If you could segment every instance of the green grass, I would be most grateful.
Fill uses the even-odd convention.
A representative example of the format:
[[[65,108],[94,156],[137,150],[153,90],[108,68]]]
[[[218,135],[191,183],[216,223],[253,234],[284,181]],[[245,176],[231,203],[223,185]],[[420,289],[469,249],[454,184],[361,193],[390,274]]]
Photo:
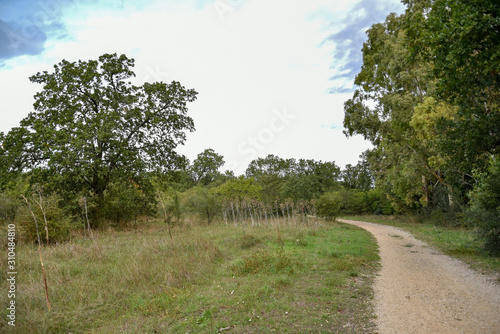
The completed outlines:
[[[34,245],[18,245],[17,315],[15,328],[6,325],[6,308],[0,310],[0,333],[215,333],[219,332],[246,333],[373,333],[372,282],[379,260],[376,244],[369,233],[353,226],[320,221],[306,226],[262,226],[258,227],[214,225],[208,226],[193,225],[174,228],[171,241],[165,226],[155,223],[146,224],[136,230],[99,232],[96,240],[88,240],[78,237],[67,243],[43,248],[44,263],[46,267],[52,311],[47,311],[37,249]],[[0,295],[1,305],[6,305],[7,297],[5,293]],[[0,289],[7,292],[6,280],[1,280]],[[2,269],[6,267],[5,259],[0,259]]]
[[[406,230],[413,234],[416,238],[424,241],[448,255],[459,259],[470,265],[473,269],[479,272],[496,276],[500,282],[500,257],[493,257],[483,251],[482,242],[478,239],[474,230],[462,227],[441,225],[435,223],[423,222],[413,217],[372,216],[351,216],[342,218],[389,225],[401,228]]]

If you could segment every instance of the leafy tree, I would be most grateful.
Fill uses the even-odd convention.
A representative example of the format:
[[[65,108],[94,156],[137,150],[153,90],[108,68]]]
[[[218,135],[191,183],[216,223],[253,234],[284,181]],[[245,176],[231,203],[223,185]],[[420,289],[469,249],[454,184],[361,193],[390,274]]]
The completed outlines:
[[[283,185],[290,176],[292,172],[292,168],[295,163],[294,159],[284,159],[274,155],[270,154],[266,157],[256,159],[250,162],[245,174],[249,178],[254,178],[262,188],[262,200],[269,205],[280,199]]]
[[[7,156],[12,170],[30,170],[35,182],[51,182],[55,189],[61,188],[75,191],[90,190],[101,206],[110,183],[132,179],[147,181],[147,178],[137,177],[146,171],[167,171],[177,165],[185,163],[185,158],[176,154],[175,147],[185,142],[185,131],[194,131],[193,121],[187,114],[187,104],[195,100],[197,93],[191,89],[185,89],[178,81],[167,84],[162,82],[146,83],[140,86],[134,85],[128,80],[135,75],[132,69],[135,62],[124,55],[104,54],[97,60],[71,62],[64,60],[55,66],[52,74],[45,71],[32,76],[29,80],[43,85],[43,90],[35,95],[34,111],[22,120],[19,128],[14,128],[4,139],[3,158]]]
[[[417,58],[412,63],[408,62],[410,53],[406,45],[405,16],[390,14],[384,23],[375,24],[367,31],[368,39],[363,48],[363,66],[355,81],[358,88],[354,93],[352,98],[345,103],[344,133],[348,136],[360,134],[372,142],[375,148],[366,154],[378,186],[388,190],[391,199],[400,211],[428,206],[432,201],[435,184],[447,184],[451,207],[455,201],[452,196],[453,188],[446,182],[445,173],[452,174],[450,170],[435,164],[434,152],[428,148],[432,143],[422,141],[417,138],[417,130],[411,123],[416,107],[424,103],[427,95],[434,90],[434,82],[426,77],[432,68],[432,64]]]
[[[155,201],[155,194],[153,186],[150,182],[142,181],[136,178],[137,182],[132,179],[128,180],[117,180],[109,184],[106,190],[106,199],[99,208],[101,211],[100,216],[117,224],[128,221],[135,220],[141,215],[148,216],[154,214],[156,210]],[[99,203],[90,203],[90,205],[94,204],[94,211]],[[99,222],[92,221],[94,225]]]
[[[251,161],[246,171],[246,177],[257,177],[264,175],[274,175],[278,177],[285,177],[289,176],[292,172],[295,166],[295,159],[284,159],[274,155],[270,154],[264,158],[259,158]]]
[[[215,179],[222,174],[218,171],[224,164],[223,156],[219,155],[212,149],[205,149],[202,153],[198,154],[197,158],[193,162],[191,169],[194,180],[196,184],[207,185],[215,180]]]
[[[247,177],[254,177],[263,188],[264,202],[269,203],[279,199],[289,198],[294,200],[305,199],[309,200],[336,186],[340,173],[339,167],[333,162],[327,162],[317,161],[310,159],[284,159],[273,155],[269,155],[265,158],[259,158],[252,161],[246,171]]]
[[[340,168],[333,162],[327,162],[317,161],[310,159],[299,159],[294,168],[293,174],[297,176],[314,176],[319,184],[319,192],[322,193],[326,191],[336,187],[340,174]]]
[[[183,194],[183,201],[184,205],[190,212],[198,214],[201,217],[206,220],[209,225],[221,212],[221,204],[214,190],[198,186],[191,188],[184,193]]]
[[[322,188],[319,177],[315,175],[297,175],[289,178],[282,186],[281,193],[281,197],[285,199],[290,199],[294,201],[306,200],[309,201],[323,193]]]
[[[230,201],[234,200],[240,202],[244,200],[259,200],[262,195],[262,187],[256,183],[254,179],[250,178],[246,178],[240,177],[241,178],[226,181],[225,183],[218,187],[214,188],[214,192],[219,195],[223,197],[226,201]]]
[[[352,189],[356,189],[366,191],[372,188],[373,184],[373,179],[370,171],[368,162],[365,160],[357,162],[359,163],[355,166],[353,166],[350,164],[346,165],[345,169],[341,172],[342,184],[345,188]]]
[[[179,192],[183,192],[192,187],[195,186],[193,179],[188,167],[183,168],[180,168],[163,173],[157,173],[154,178],[155,186],[159,191],[169,191],[170,189],[174,189]]]
[[[337,218],[341,211],[342,199],[341,195],[337,192],[329,192],[324,194],[314,201],[315,208],[317,213],[320,217],[324,217],[329,219],[333,219]]]
[[[500,76],[499,68],[500,58],[500,3],[496,1],[467,1],[451,0],[413,1],[405,0],[408,6],[405,23],[407,28],[407,41],[411,51],[412,60],[420,58],[433,63],[433,69],[429,73],[429,77],[437,83],[435,97],[459,108],[453,117],[443,118],[439,125],[440,134],[439,149],[451,159],[451,164],[457,167],[470,178],[474,169],[486,170],[489,155],[500,153]],[[463,181],[459,178],[456,183]]]

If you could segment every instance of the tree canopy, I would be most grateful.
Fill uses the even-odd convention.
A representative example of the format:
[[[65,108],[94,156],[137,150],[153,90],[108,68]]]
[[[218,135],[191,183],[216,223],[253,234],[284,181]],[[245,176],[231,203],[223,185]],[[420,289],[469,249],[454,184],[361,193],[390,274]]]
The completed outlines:
[[[75,191],[90,190],[97,198],[102,198],[110,183],[119,180],[138,184],[144,172],[165,171],[185,164],[185,158],[174,151],[177,145],[185,143],[186,131],[194,131],[194,122],[187,114],[187,104],[195,100],[198,92],[183,87],[179,82],[174,81],[169,84],[163,82],[145,83],[139,86],[133,85],[130,80],[135,75],[132,70],[135,62],[124,55],[104,54],[97,60],[71,62],[64,60],[55,66],[52,73],[45,71],[30,77],[31,82],[42,84],[44,88],[35,95],[34,111],[21,121],[21,125],[8,133],[3,140],[2,158],[9,166],[9,171],[21,170],[32,174],[33,180],[51,183]]]
[[[221,175],[219,170],[224,164],[224,160],[223,156],[218,154],[212,149],[205,149],[202,153],[198,154],[191,167],[192,176],[196,184],[206,185],[213,181],[217,177]]]

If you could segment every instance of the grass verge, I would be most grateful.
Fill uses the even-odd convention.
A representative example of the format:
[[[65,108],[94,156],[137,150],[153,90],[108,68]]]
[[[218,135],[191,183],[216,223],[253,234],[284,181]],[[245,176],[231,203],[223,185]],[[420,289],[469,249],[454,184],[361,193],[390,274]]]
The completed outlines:
[[[52,311],[46,310],[45,297],[36,245],[17,245],[16,327],[7,326],[6,307],[0,310],[0,332],[7,333],[263,333],[369,333],[374,331],[371,284],[379,260],[375,241],[368,232],[349,225],[319,222],[306,226],[295,225],[290,226],[282,222],[282,226],[227,226],[223,225],[175,227],[172,241],[164,224],[151,223],[134,230],[98,232],[96,240],[77,238],[67,243],[42,248],[46,268]],[[0,286],[1,291],[9,291],[6,280],[2,279]],[[0,295],[1,305],[7,305],[7,292]],[[3,273],[6,266],[6,259],[1,258],[0,263]]]
[[[474,230],[456,226],[447,226],[418,220],[413,217],[375,216],[369,215],[367,216],[347,216],[342,218],[346,219],[370,222],[389,225],[404,229],[413,234],[413,236],[433,246],[448,255],[459,259],[466,263],[473,269],[484,274],[495,276],[500,282],[500,257],[494,257],[483,251],[483,247],[482,242],[478,239]]]

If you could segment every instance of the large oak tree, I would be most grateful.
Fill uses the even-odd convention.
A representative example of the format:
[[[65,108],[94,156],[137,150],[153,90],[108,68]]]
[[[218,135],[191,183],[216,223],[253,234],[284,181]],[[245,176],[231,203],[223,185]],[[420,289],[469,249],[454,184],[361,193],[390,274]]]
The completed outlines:
[[[179,82],[174,81],[169,84],[163,82],[147,83],[137,86],[131,83],[130,79],[135,76],[133,71],[134,61],[124,55],[104,54],[97,60],[71,62],[64,60],[55,66],[52,73],[45,71],[30,77],[31,82],[42,84],[44,88],[35,95],[34,111],[21,121],[20,127],[12,129],[3,139],[2,164],[10,166],[6,173],[17,171],[30,172],[36,182],[45,182],[67,191],[90,191],[102,202],[106,188],[114,181],[139,183],[145,172],[169,170],[184,162],[185,158],[175,152],[176,146],[184,143],[187,131],[194,131],[194,122],[187,114],[187,104],[195,100],[197,91],[183,87]]]

